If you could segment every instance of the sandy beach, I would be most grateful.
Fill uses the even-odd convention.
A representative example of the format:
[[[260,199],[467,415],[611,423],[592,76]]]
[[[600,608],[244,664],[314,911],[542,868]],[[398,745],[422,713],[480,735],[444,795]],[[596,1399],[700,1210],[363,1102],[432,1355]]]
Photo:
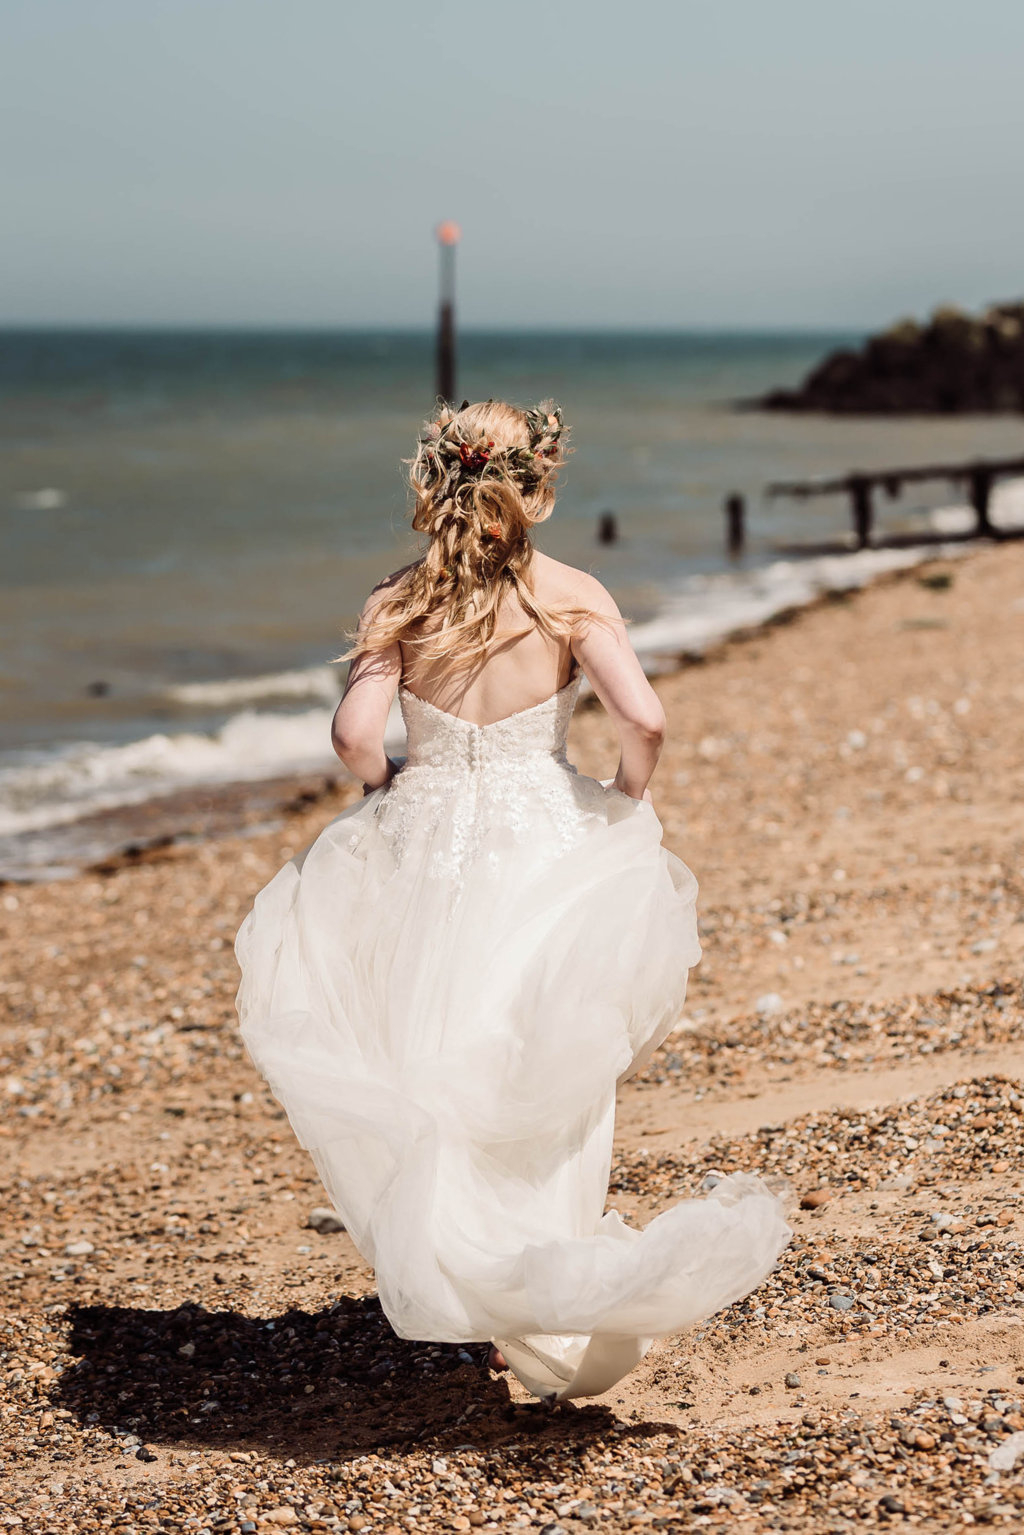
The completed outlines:
[[[0,1525],[29,1532],[347,1530],[718,1528],[843,1532],[883,1525],[945,1531],[1024,1519],[1024,772],[1024,547],[1015,543],[909,571],[813,606],[658,680],[671,734],[652,789],[668,843],[698,875],[703,950],[680,1029],[622,1095],[610,1204],[639,1224],[718,1173],[740,1168],[788,1177],[797,1192],[793,1240],[765,1285],[682,1339],[658,1341],[630,1380],[601,1400],[548,1411],[484,1367],[484,1352],[394,1339],[348,1236],[308,1226],[324,1193],[236,1036],[232,938],[256,891],[358,791],[284,784],[241,831],[153,850],[55,884],[0,887],[3,1278]],[[573,723],[570,755],[584,773],[614,772],[613,729],[598,707],[584,706]]]

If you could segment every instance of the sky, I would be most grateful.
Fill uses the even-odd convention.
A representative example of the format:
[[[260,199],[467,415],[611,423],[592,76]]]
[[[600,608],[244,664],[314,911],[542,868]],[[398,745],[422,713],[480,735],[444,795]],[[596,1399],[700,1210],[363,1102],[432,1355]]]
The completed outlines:
[[[442,217],[460,221],[459,314],[463,325],[490,328],[865,328],[948,301],[971,306],[1024,293],[1024,2],[1008,0],[517,0],[25,0],[0,0],[0,322],[426,327],[432,323],[437,275],[432,229]]]

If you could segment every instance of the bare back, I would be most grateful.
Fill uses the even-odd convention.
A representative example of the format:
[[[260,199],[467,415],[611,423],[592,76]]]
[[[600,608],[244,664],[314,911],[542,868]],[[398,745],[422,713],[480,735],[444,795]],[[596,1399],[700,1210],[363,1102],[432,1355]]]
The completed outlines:
[[[581,669],[616,726],[622,752],[615,784],[633,797],[642,797],[659,754],[665,726],[664,710],[629,642],[624,621],[609,593],[593,576],[537,552],[529,565],[533,594],[549,609],[565,608],[593,616],[580,622],[565,639],[546,636],[513,595],[499,615],[499,641],[485,658],[460,671],[449,663],[428,662],[399,640],[379,651],[356,656],[332,726],[332,742],[341,760],[370,786],[385,782],[396,766],[384,753],[383,743],[389,710],[400,686],[435,707],[477,726],[486,726],[534,707],[562,691]],[[363,610],[363,623],[372,621],[376,592]],[[400,579],[405,572],[395,572],[375,592]]]
[[[437,707],[477,725],[486,725],[532,707],[568,685],[579,668],[568,637],[557,641],[545,635],[522,609],[514,594],[510,594],[500,611],[497,641],[484,662],[476,664],[471,671],[459,671],[437,662],[424,662],[412,647],[401,644],[402,667],[401,686]],[[534,593],[546,605],[556,609],[579,601],[578,586],[582,573],[537,551],[532,558],[530,571]]]

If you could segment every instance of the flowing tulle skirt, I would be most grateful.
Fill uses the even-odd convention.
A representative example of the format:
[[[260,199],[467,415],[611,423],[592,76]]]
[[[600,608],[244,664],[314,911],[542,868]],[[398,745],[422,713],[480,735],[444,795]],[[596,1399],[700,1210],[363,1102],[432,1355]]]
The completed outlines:
[[[604,1209],[611,1158],[616,1084],[642,1065],[680,1017],[689,967],[698,961],[694,875],[664,847],[654,808],[563,767],[567,788],[539,797],[524,812],[481,819],[480,784],[441,794],[411,769],[337,818],[260,893],[238,936],[240,1019],[249,1053],[282,1105],[361,1254],[375,1267],[381,1303],[398,1335],[425,1341],[497,1341],[517,1376],[537,1395],[562,1397],[602,1393],[637,1362],[654,1337],[679,1332],[747,1293],[769,1273],[790,1236],[781,1197],[747,1173],[724,1178],[707,1197],[685,1199],[638,1232]]]

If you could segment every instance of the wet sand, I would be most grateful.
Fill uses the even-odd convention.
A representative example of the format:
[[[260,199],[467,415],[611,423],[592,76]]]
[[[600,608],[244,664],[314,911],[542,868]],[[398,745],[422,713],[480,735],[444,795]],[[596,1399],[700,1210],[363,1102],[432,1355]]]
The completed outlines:
[[[1024,1506],[1024,1140],[1024,548],[1007,546],[909,573],[807,611],[658,681],[672,733],[653,788],[668,842],[698,874],[704,959],[693,975],[685,1021],[644,1075],[622,1091],[611,1205],[638,1222],[732,1167],[786,1175],[797,1190],[793,1240],[767,1283],[681,1340],[659,1341],[633,1376],[605,1398],[548,1412],[483,1367],[482,1352],[393,1339],[373,1298],[372,1277],[343,1233],[321,1235],[305,1223],[324,1197],[278,1109],[247,1063],[235,1033],[233,935],[257,888],[357,792],[351,786],[289,786],[239,834],[146,849],[59,884],[0,888],[4,1203],[2,1425],[7,1526],[35,1530],[509,1529],[730,1528],[843,1531],[903,1523],[934,1530],[1020,1521]],[[615,769],[611,727],[598,708],[582,707],[572,727],[571,754],[582,770],[606,777]]]

